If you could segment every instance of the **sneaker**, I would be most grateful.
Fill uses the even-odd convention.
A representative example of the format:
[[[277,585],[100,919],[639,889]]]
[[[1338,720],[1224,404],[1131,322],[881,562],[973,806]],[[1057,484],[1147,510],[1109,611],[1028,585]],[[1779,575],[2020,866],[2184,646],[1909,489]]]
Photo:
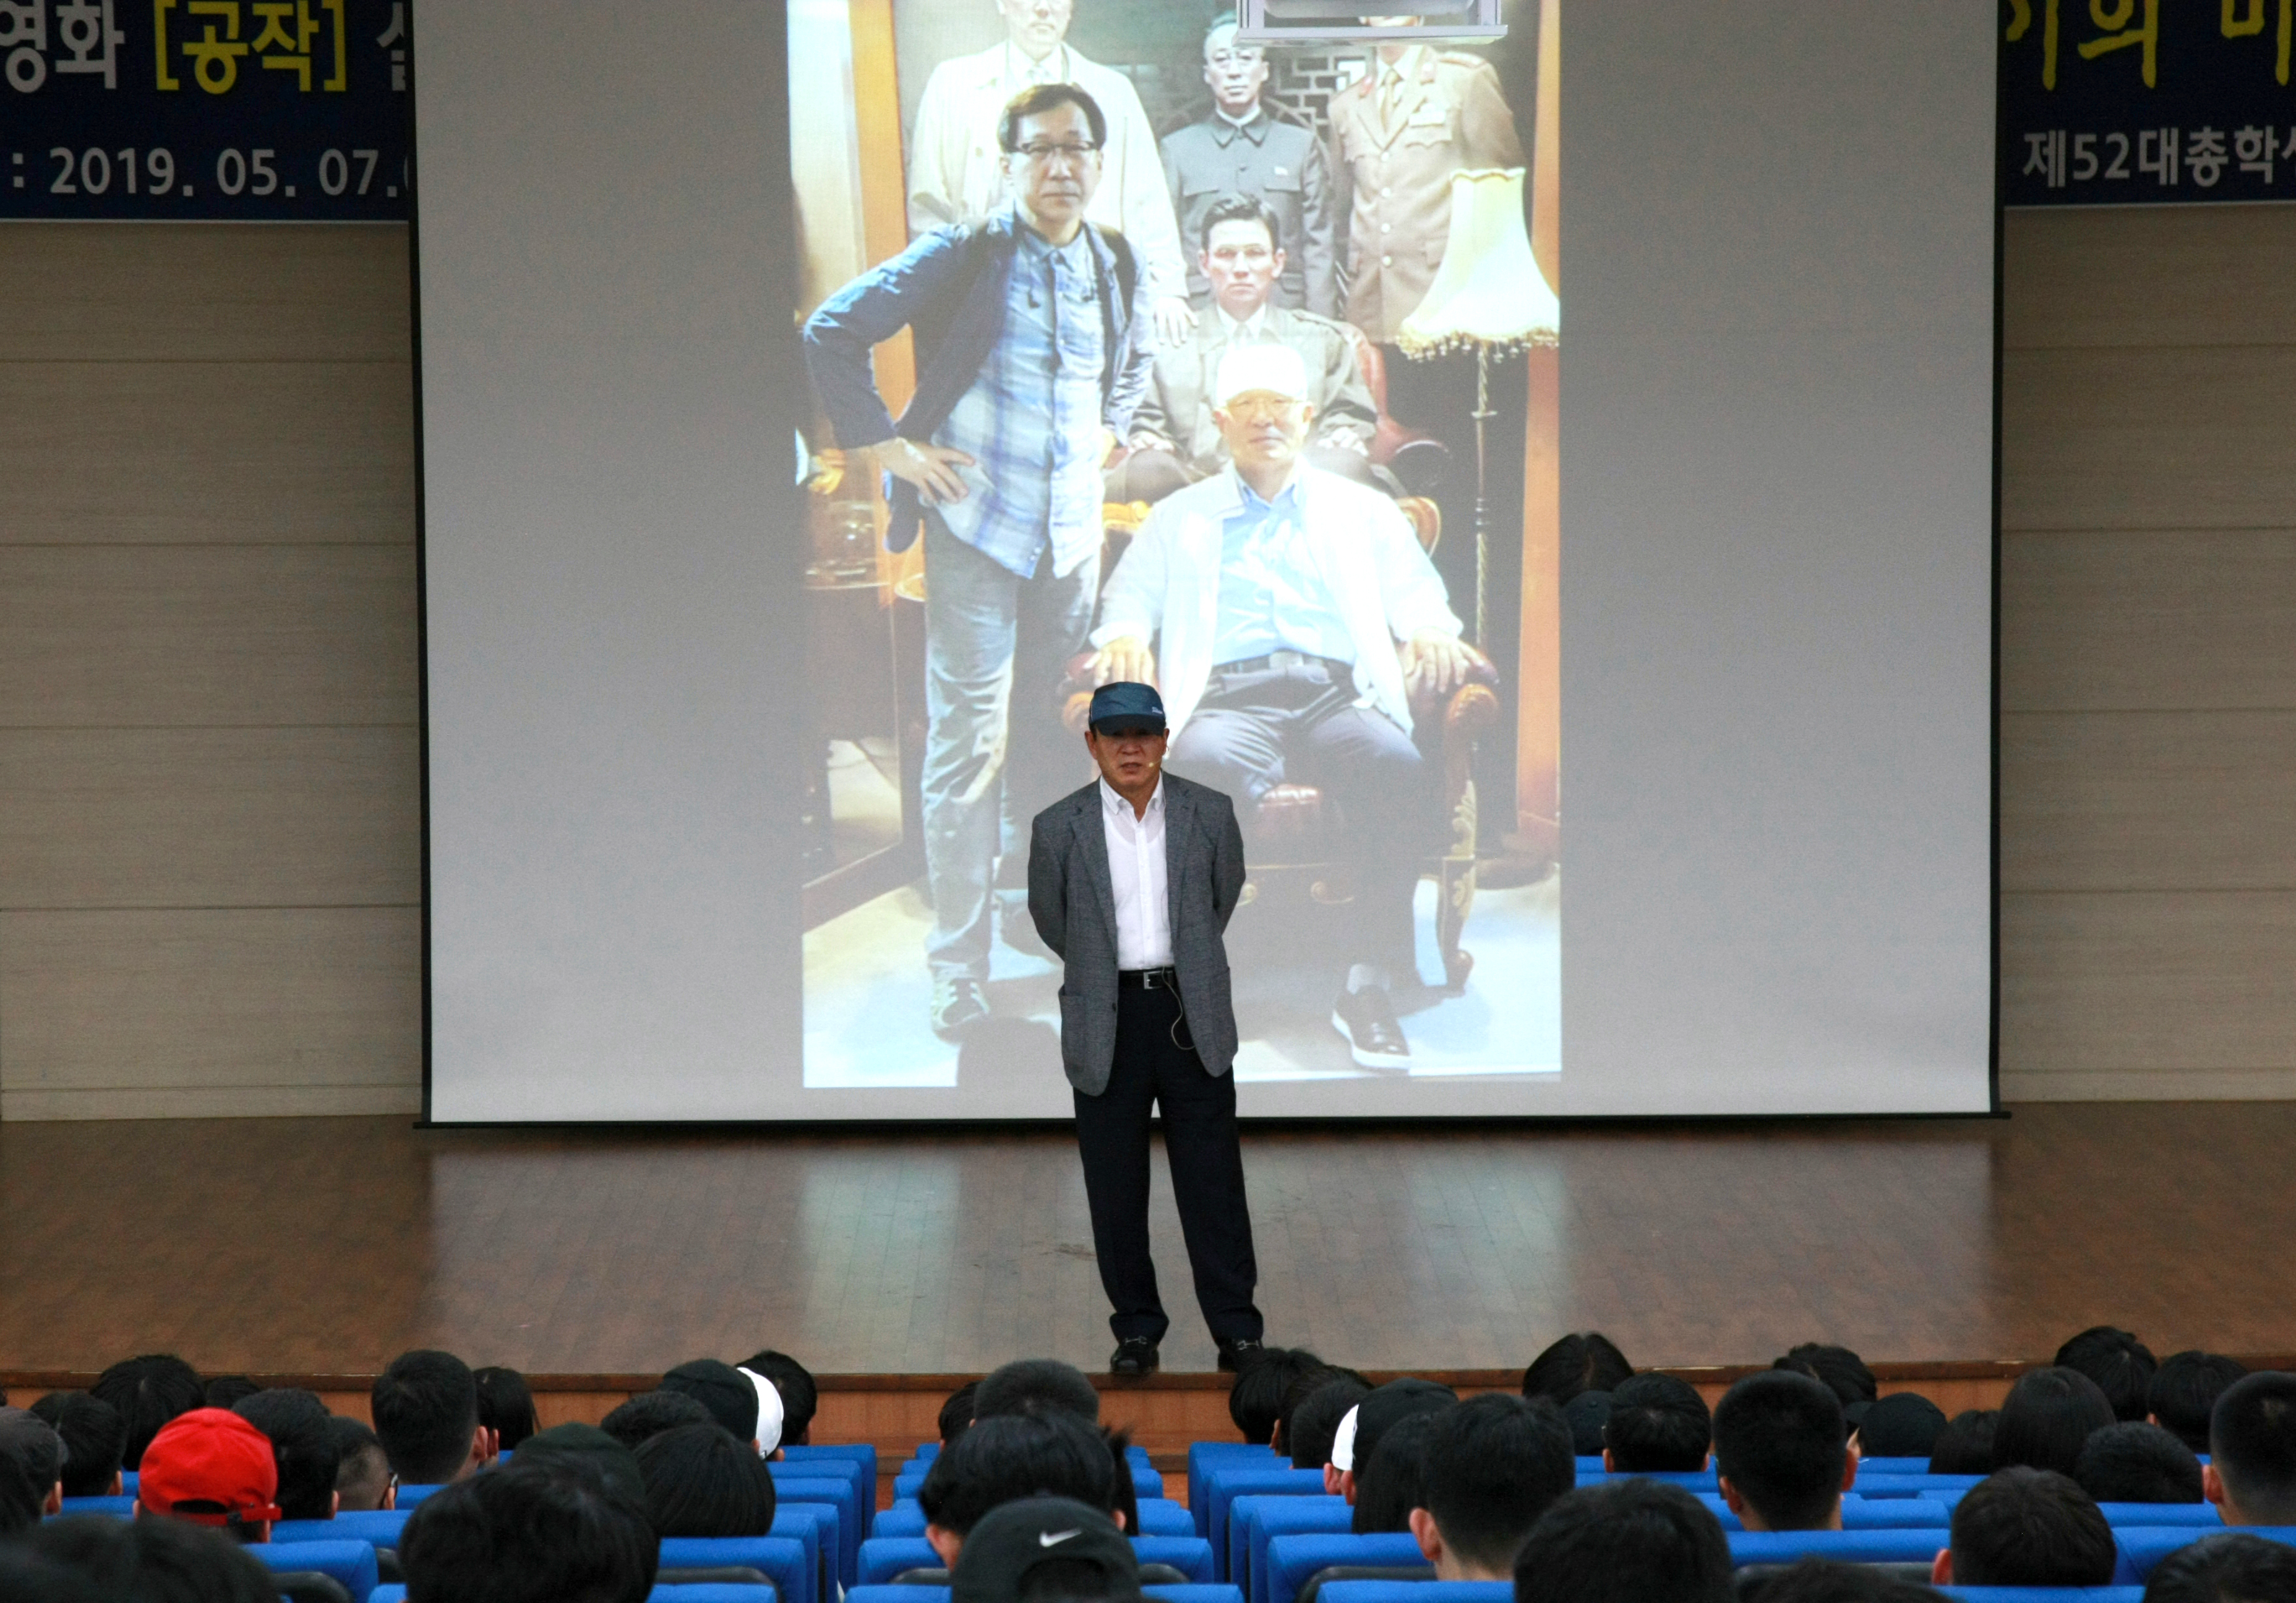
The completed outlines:
[[[1372,986],[1353,991],[1343,990],[1334,1005],[1330,1022],[1349,1042],[1353,1060],[1359,1066],[1373,1068],[1408,1068],[1411,1059],[1409,1047],[1386,988]]]
[[[1157,1344],[1144,1337],[1123,1338],[1111,1357],[1110,1372],[1112,1376],[1137,1378],[1154,1372],[1160,1366],[1160,1356]]]
[[[943,1040],[955,1041],[972,1027],[988,1019],[992,1014],[980,982],[966,976],[936,979],[930,1013],[932,1031]]]
[[[1235,1372],[1258,1361],[1266,1350],[1262,1341],[1252,1337],[1217,1341],[1218,1354],[1217,1367],[1220,1371]]]

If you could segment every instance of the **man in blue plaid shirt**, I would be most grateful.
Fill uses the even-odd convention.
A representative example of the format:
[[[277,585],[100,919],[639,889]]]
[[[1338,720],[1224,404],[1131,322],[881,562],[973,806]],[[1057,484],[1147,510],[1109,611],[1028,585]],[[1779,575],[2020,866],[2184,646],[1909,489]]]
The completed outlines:
[[[998,132],[1016,201],[976,227],[939,228],[832,296],[807,323],[809,369],[839,443],[850,451],[868,447],[890,480],[889,548],[904,551],[923,531],[926,579],[928,731],[922,777],[922,821],[933,921],[926,949],[934,983],[931,1023],[947,1040],[984,1020],[1000,851],[1019,862],[1035,812],[1072,787],[1075,748],[1058,720],[1066,661],[1083,650],[1100,581],[1102,467],[1127,429],[1152,366],[1152,312],[1128,245],[1083,220],[1098,180],[1106,124],[1097,103],[1073,84],[1046,84],[1025,90],[1006,106]],[[870,351],[906,326],[915,331],[921,368],[916,394],[896,424],[873,383]]]

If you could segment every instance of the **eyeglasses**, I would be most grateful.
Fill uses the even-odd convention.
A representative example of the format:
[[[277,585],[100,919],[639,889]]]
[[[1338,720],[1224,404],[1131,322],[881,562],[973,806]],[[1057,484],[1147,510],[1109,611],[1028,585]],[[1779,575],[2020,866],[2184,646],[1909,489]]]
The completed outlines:
[[[1102,148],[1091,143],[1032,143],[1017,148],[1012,154],[1025,159],[1030,165],[1039,168],[1049,167],[1056,158],[1073,167],[1082,167]]]
[[[1232,397],[1222,408],[1232,415],[1242,419],[1269,418],[1280,419],[1290,415],[1300,404],[1296,399],[1263,391],[1250,391]]]

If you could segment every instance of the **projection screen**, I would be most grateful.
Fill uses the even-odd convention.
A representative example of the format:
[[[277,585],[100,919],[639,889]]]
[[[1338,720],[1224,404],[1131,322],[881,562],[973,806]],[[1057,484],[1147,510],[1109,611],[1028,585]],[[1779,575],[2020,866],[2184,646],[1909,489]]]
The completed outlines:
[[[1065,1117],[1056,961],[1025,909],[1029,817],[1095,777],[1080,721],[1095,681],[1153,676],[1174,718],[1168,767],[1234,799],[1250,874],[1229,929],[1245,1117],[1976,1113],[1992,1107],[1996,230],[1991,9],[1508,1],[1502,42],[1250,44],[1213,7],[1081,0],[660,0],[644,7],[463,0],[422,15],[414,79],[430,950],[427,1117],[450,1122],[957,1120]],[[969,460],[930,506],[878,470],[914,436]],[[1042,81],[1083,88],[1100,127],[1072,100],[1006,125],[1009,97]],[[1366,1052],[1365,1010],[1387,1011],[1404,1043]]]

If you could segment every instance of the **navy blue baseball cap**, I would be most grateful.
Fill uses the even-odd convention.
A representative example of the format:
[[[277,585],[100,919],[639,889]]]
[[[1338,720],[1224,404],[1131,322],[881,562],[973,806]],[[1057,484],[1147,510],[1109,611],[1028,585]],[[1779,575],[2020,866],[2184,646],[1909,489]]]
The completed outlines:
[[[1165,709],[1156,688],[1142,683],[1119,681],[1104,684],[1094,691],[1087,721],[1092,731],[1102,734],[1161,733],[1168,728]]]

